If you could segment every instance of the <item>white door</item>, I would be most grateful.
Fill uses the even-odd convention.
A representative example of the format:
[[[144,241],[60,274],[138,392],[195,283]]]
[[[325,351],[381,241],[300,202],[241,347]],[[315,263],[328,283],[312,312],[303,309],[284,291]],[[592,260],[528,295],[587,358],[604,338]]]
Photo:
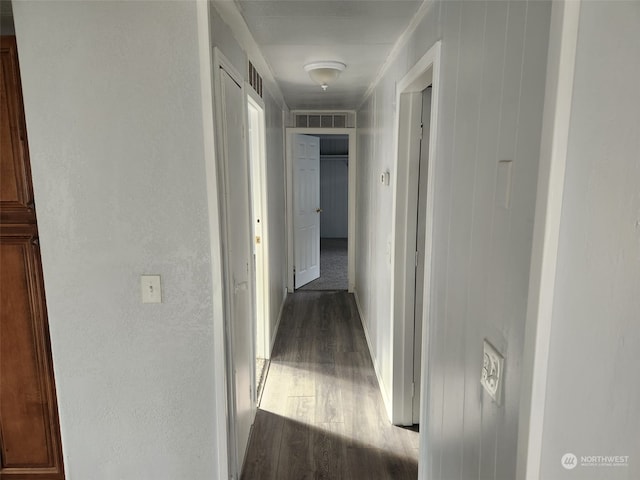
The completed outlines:
[[[429,144],[431,101],[431,86],[422,92],[422,113],[421,117],[422,127],[422,138],[420,148],[418,200],[417,210],[416,249],[417,255],[415,285],[414,332],[414,345],[413,378],[414,390],[412,415],[414,424],[418,424],[420,420],[420,395],[421,375],[422,331],[424,311],[429,305],[424,305],[425,255],[424,249],[426,241],[427,173],[429,158]]]
[[[221,68],[221,83],[223,120],[224,176],[225,213],[226,221],[227,288],[230,307],[229,332],[231,348],[233,393],[232,403],[235,421],[234,430],[236,453],[236,468],[241,469],[255,412],[255,406],[252,389],[252,378],[255,361],[253,355],[253,330],[251,266],[253,261],[250,194],[249,185],[249,168],[243,132],[243,119],[245,103],[241,88],[227,72]]]
[[[318,278],[320,273],[320,199],[319,138],[306,135],[295,134],[293,148],[294,170],[293,187],[294,233],[295,288],[298,288]]]

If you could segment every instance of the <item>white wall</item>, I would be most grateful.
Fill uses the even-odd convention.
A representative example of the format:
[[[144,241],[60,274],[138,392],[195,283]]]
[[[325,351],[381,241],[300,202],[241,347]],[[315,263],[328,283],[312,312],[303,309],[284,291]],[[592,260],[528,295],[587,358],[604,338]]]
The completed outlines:
[[[276,336],[278,323],[286,295],[287,275],[287,246],[286,219],[285,186],[284,129],[282,108],[274,101],[269,92],[265,90],[266,141],[267,147],[267,187],[269,246],[269,265],[270,277],[269,282],[270,310],[269,327],[267,334],[272,346]]]
[[[560,480],[566,478],[624,480],[640,478],[640,411],[640,386],[637,380],[640,369],[640,229],[637,223],[640,217],[640,136],[640,95],[637,88],[640,75],[640,5],[636,2],[599,2],[585,1],[581,4],[570,129],[568,144],[554,299],[542,446],[541,478]],[[603,455],[630,456],[627,467],[577,467],[573,470],[563,469],[559,460],[566,452],[580,456]]]
[[[320,218],[320,236],[323,238],[348,238],[348,156],[340,157],[323,157],[321,154],[320,161],[320,207],[322,211]]]
[[[14,8],[43,261],[45,283],[67,479],[178,479],[215,478],[216,460],[214,371],[223,367],[213,363],[212,275],[206,192],[196,4],[191,2],[15,2]],[[144,273],[162,274],[163,304],[143,305],[140,300],[140,277]]]
[[[515,471],[520,378],[536,188],[550,12],[549,1],[435,2],[358,114],[358,161],[361,168],[357,187],[358,203],[356,293],[386,401],[391,399],[393,330],[389,288],[392,209],[392,189],[379,184],[378,175],[385,170],[393,171],[395,154],[395,84],[439,38],[442,42],[439,124],[437,143],[433,261],[432,340],[428,427],[421,431],[422,451],[420,461],[429,479],[514,479]],[[498,407],[480,388],[483,337],[492,341],[506,356],[504,405]],[[505,187],[497,182],[497,168],[499,160],[513,160],[510,206],[505,209],[498,201]]]

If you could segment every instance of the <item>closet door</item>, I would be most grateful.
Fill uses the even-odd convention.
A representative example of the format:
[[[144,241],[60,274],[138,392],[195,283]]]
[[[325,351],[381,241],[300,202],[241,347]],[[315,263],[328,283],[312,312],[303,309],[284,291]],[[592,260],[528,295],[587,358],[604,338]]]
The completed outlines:
[[[5,480],[23,479],[64,480],[64,475],[56,397],[40,254],[33,198],[15,39],[14,37],[0,37],[1,64],[0,115],[0,299],[0,479]]]

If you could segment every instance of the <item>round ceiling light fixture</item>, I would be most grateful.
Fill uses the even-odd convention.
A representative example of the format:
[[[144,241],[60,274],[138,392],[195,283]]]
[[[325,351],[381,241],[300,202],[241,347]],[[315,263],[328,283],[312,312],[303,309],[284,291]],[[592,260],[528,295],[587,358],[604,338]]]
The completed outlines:
[[[327,90],[329,84],[336,80],[340,74],[347,67],[344,63],[333,61],[323,61],[321,62],[316,62],[305,65],[304,69],[309,75],[312,80],[320,85],[323,91]]]

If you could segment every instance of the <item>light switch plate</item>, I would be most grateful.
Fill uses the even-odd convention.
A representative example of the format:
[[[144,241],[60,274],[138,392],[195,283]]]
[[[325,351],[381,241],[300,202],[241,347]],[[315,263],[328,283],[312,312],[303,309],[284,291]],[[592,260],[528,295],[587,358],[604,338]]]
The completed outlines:
[[[481,376],[481,383],[487,392],[498,405],[501,405],[501,401],[504,367],[504,358],[492,344],[485,339],[483,350],[483,364]]]
[[[160,275],[141,275],[141,285],[142,303],[162,303],[161,284],[161,279]]]

